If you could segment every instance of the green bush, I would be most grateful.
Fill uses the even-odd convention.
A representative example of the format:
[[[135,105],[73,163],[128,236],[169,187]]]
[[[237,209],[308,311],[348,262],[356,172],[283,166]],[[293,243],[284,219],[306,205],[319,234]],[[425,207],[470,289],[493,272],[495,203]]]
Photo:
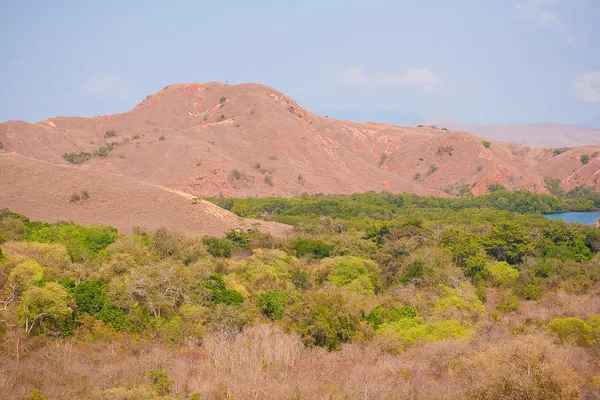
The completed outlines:
[[[202,240],[208,251],[213,257],[222,257],[229,258],[232,256],[234,245],[230,240],[226,239],[222,239],[213,237],[205,236]]]
[[[174,382],[170,380],[168,376],[164,371],[160,370],[155,370],[150,372],[150,379],[152,388],[154,389],[159,396],[167,396],[171,393]]]
[[[91,154],[86,152],[81,152],[77,154],[77,153],[72,152],[70,153],[64,153],[63,158],[67,161],[72,164],[81,164],[91,159]]]
[[[342,343],[349,341],[357,332],[360,320],[360,313],[356,303],[346,292],[340,289],[320,290],[308,292],[301,301],[290,307],[286,321],[303,336],[305,344],[325,347],[331,350],[339,349]]]
[[[519,271],[511,266],[505,262],[497,262],[488,268],[489,276],[496,285],[503,286],[509,286],[516,282],[519,277]]]
[[[221,104],[225,103],[227,99],[227,98],[223,96],[224,97],[221,97],[219,101],[220,101]]]
[[[343,256],[330,259],[326,259],[321,262],[321,266],[329,270],[328,280],[338,286],[344,287],[353,292],[368,294],[373,294],[378,293],[381,289],[381,283],[379,279],[379,269],[376,263],[371,260],[362,259],[354,256]]]
[[[211,291],[211,296],[212,300],[215,304],[236,305],[242,304],[245,300],[243,296],[238,292],[234,290],[225,288],[225,283],[223,277],[219,274],[212,274],[207,280],[204,284],[204,286]]]
[[[517,296],[511,293],[509,294],[504,294],[501,296],[497,306],[498,311],[504,312],[506,313],[518,311],[520,306],[520,302]]]
[[[158,140],[161,141],[165,141],[166,139],[166,137],[164,136],[160,136]]]
[[[589,155],[584,155],[580,156],[580,161],[582,165],[585,165],[589,163],[590,159]]]
[[[580,346],[588,347],[595,343],[592,326],[579,318],[569,317],[567,318],[554,318],[548,325],[549,330],[557,336],[561,343],[569,342],[571,341]]]
[[[484,147],[486,148],[490,148],[490,144],[491,145],[489,141],[485,140],[484,140],[481,142]]]
[[[413,318],[405,318],[386,324],[382,324],[377,331],[379,335],[387,335],[398,338],[405,345],[409,345],[418,342],[431,342],[449,339],[459,339],[468,337],[473,334],[473,330],[456,320],[434,321],[423,323],[419,317]]]
[[[292,247],[297,257],[303,257],[305,256],[316,259],[320,259],[325,258],[330,256],[331,246],[327,245],[327,244],[320,240],[307,238],[299,238],[292,241]]]
[[[268,317],[273,320],[280,320],[284,315],[286,309],[293,304],[293,298],[287,291],[271,290],[258,296],[257,303],[258,308]]]
[[[104,134],[105,138],[108,138],[116,136],[117,133],[116,130],[106,130]]]

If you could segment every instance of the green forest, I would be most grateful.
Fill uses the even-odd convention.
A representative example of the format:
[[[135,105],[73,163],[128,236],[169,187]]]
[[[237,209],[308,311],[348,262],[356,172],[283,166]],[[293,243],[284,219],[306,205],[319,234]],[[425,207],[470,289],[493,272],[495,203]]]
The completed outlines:
[[[548,219],[543,213],[600,209],[600,194],[579,187],[571,192],[546,195],[500,190],[481,197],[435,198],[372,192],[352,195],[305,195],[294,198],[210,198],[212,202],[241,216],[291,224],[295,232],[287,237],[275,237],[256,228],[248,231],[232,230],[223,237],[191,236],[163,228],[152,231],[140,226],[127,236],[110,227],[39,223],[5,209],[0,212],[0,391],[11,399],[270,399],[377,399],[563,399],[600,398],[600,228]]]

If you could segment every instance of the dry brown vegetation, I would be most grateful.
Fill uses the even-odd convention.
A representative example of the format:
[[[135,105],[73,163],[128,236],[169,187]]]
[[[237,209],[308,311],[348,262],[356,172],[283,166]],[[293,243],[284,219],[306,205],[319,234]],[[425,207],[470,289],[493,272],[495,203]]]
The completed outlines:
[[[91,398],[112,400],[154,398],[155,394],[149,387],[149,371],[163,370],[174,383],[172,394],[180,399],[198,392],[202,399],[435,399],[600,399],[600,385],[597,362],[584,350],[578,347],[557,345],[553,339],[542,333],[514,335],[500,328],[488,326],[480,338],[469,340],[449,340],[416,346],[399,355],[389,354],[374,344],[347,344],[338,352],[328,352],[322,348],[306,348],[298,336],[286,333],[276,326],[259,324],[238,333],[219,331],[207,334],[201,345],[172,347],[122,334],[115,337],[94,325],[81,337],[57,341],[45,338],[26,338],[17,334],[5,336],[2,344],[0,392],[6,400],[26,398],[35,388],[39,389],[51,399]]]

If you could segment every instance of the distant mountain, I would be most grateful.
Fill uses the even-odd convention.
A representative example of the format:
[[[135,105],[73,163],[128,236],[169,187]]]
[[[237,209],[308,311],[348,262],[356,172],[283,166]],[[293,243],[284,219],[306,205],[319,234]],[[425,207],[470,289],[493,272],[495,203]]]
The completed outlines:
[[[586,126],[566,124],[554,123],[511,124],[503,125],[474,125],[462,124],[451,121],[428,121],[424,125],[436,125],[440,128],[445,127],[454,131],[466,131],[488,139],[509,142],[514,142],[526,145],[558,148],[600,144],[600,129],[594,129]]]
[[[320,115],[332,118],[356,122],[371,122],[398,125],[405,125],[410,126],[420,124],[424,117],[417,113],[404,113],[391,110],[376,111],[344,110],[331,110],[319,112]]]
[[[449,196],[465,189],[476,195],[485,194],[493,183],[509,188],[545,193],[544,176],[558,178],[565,190],[584,184],[600,190],[600,144],[556,151],[550,148],[523,146],[506,140],[568,148],[577,143],[599,143],[588,128],[551,124],[492,128],[485,134],[504,141],[485,140],[471,133],[462,132],[450,124],[437,123],[438,128],[349,121],[320,116],[303,109],[291,98],[269,87],[256,84],[229,85],[212,82],[204,84],[178,84],[169,86],[147,98],[128,112],[91,118],[57,117],[35,123],[12,121],[0,123],[0,206],[46,221],[67,220],[85,224],[121,224],[118,228],[127,231],[137,224],[153,228],[158,224],[195,233],[208,232],[223,234],[229,229],[246,227],[254,221],[243,221],[227,211],[210,206],[194,197],[296,196],[305,193],[347,194],[372,190],[435,196]],[[82,202],[71,201],[71,196],[86,190],[91,198]],[[286,230],[278,226],[262,225],[264,230]],[[589,161],[580,162],[584,154]]]
[[[581,125],[589,128],[596,129],[600,129],[600,117],[598,117],[591,120],[585,121],[579,124]]]

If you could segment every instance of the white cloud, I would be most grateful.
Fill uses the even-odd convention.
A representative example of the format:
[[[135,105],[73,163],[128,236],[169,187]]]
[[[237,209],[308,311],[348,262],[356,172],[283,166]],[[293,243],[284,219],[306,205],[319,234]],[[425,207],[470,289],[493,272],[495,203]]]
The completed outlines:
[[[381,72],[373,75],[363,74],[361,67],[350,67],[341,72],[337,77],[338,82],[344,86],[357,87],[363,87],[367,88],[376,87],[392,88],[411,85],[419,87],[425,92],[431,92],[439,82],[439,77],[427,67],[417,68],[409,68],[402,74],[395,75]]]
[[[99,71],[94,71],[89,73],[87,79],[79,84],[77,88],[79,94],[92,97],[121,97],[129,95],[133,92],[134,88],[132,84],[122,81],[118,76],[106,74]]]
[[[589,71],[584,73],[582,77],[579,81],[575,82],[574,87],[577,92],[585,102],[594,103],[600,103],[600,70],[595,71]]]
[[[549,7],[568,2],[574,3],[578,0],[525,0],[524,2],[516,4],[516,8],[524,15],[531,20],[544,27],[547,27],[555,30],[566,40],[570,42],[574,40],[573,36],[569,34],[569,27],[562,19],[558,11]]]

